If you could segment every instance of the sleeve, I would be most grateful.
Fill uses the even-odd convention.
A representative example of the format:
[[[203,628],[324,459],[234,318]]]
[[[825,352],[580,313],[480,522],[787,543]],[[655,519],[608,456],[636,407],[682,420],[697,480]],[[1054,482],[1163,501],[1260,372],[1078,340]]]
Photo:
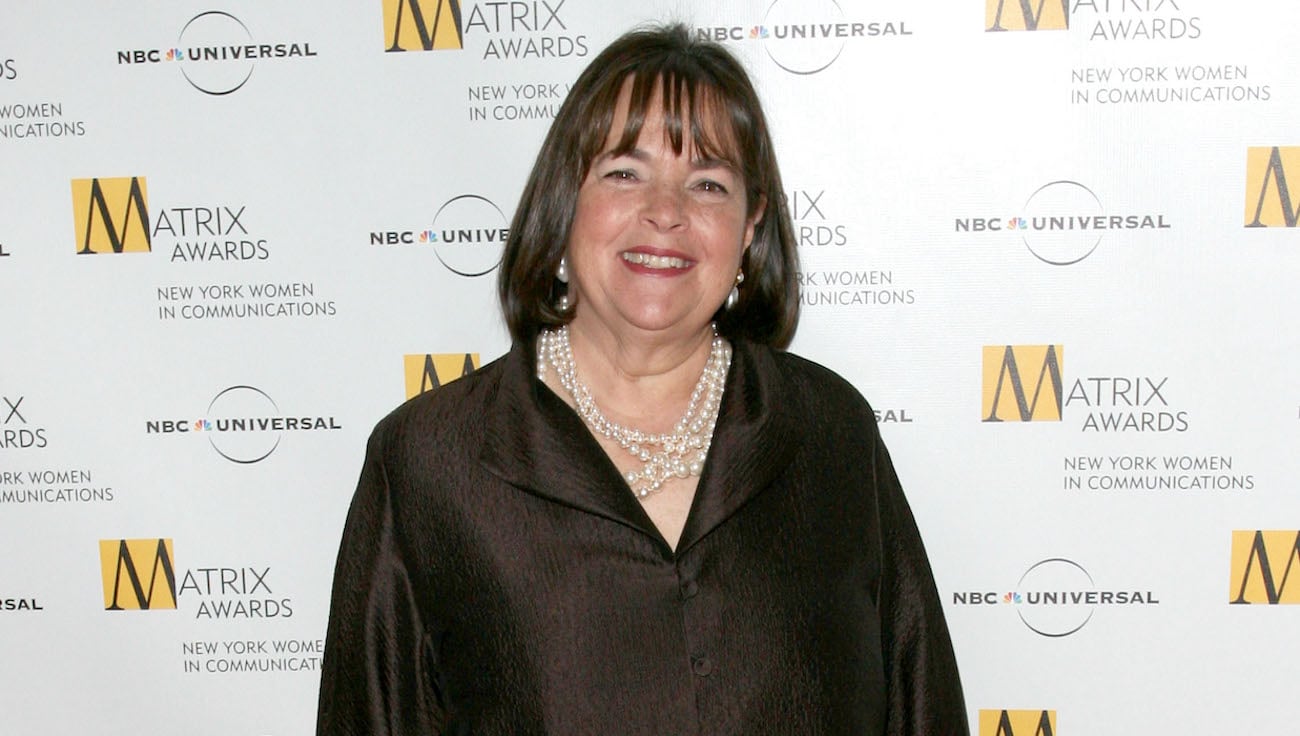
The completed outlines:
[[[924,546],[887,451],[877,429],[873,452],[882,566],[878,599],[882,629],[882,651],[888,694],[886,736],[963,736],[969,733],[969,723],[951,639]]]
[[[388,736],[441,733],[443,717],[431,671],[433,649],[423,626],[404,558],[395,533],[389,482],[384,460],[382,424],[370,437],[361,477],[347,517],[336,564],[323,659],[316,736]]]

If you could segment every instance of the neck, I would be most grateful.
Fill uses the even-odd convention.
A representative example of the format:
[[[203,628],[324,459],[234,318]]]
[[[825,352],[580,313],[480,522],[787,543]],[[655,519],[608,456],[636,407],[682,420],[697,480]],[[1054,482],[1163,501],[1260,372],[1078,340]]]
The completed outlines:
[[[682,414],[709,358],[713,336],[712,326],[706,324],[701,330],[682,336],[655,334],[630,336],[592,328],[576,320],[570,326],[570,342],[579,375],[608,419],[651,432],[668,431]]]
[[[621,392],[623,416],[613,416],[614,410],[602,410],[599,398],[578,372],[571,330],[566,327],[555,333],[543,333],[539,339],[538,371],[551,386],[558,382],[572,405],[609,454],[616,446],[630,455],[634,466],[625,470],[624,479],[636,495],[643,497],[661,490],[668,481],[702,475],[719,411],[732,351],[727,341],[713,336],[708,342],[709,353],[695,386],[683,400],[685,405],[670,431],[665,428],[694,358],[691,352],[683,351],[689,358],[658,373],[620,374],[612,357],[589,351],[599,374],[611,396]],[[605,399],[606,407],[615,402]]]

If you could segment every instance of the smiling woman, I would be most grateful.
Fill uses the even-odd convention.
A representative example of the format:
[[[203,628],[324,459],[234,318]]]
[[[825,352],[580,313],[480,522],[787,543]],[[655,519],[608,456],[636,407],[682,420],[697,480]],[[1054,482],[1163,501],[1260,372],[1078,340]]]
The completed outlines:
[[[623,151],[614,135],[592,165],[580,189],[567,252],[572,275],[569,287],[575,333],[672,330],[695,333],[707,327],[740,272],[741,255],[749,246],[764,197],[752,207],[746,201],[742,177],[728,161],[703,155],[693,144],[674,150],[664,125],[665,113],[660,105],[648,110],[647,118],[630,150]],[[620,98],[612,130],[621,130],[626,123],[633,84],[628,82]]]
[[[322,676],[318,734],[851,734],[901,736],[966,734],[966,716],[952,648],[922,543],[868,404],[848,383],[826,369],[784,352],[798,320],[798,266],[792,229],[764,116],[744,69],[724,49],[678,26],[625,34],[597,57],[575,83],[543,145],[508,234],[498,289],[515,345],[506,357],[397,409],[374,430],[340,550]]]
[[[609,164],[610,157],[645,165],[651,152],[725,174],[734,185],[725,198],[742,204],[750,228],[744,265],[748,284],[735,308],[715,314],[721,334],[730,338],[742,336],[783,348],[793,336],[798,318],[797,255],[776,159],[760,102],[742,67],[719,45],[693,40],[685,27],[671,33],[633,33],[614,43],[593,62],[574,85],[543,144],[516,213],[502,266],[499,290],[508,325],[517,342],[530,342],[539,329],[566,324],[574,315],[557,308],[564,285],[553,277],[570,242],[571,230],[579,224],[574,205],[582,206],[581,194],[592,192],[592,176],[598,163],[617,178],[635,178],[635,173]],[[641,135],[647,124],[655,128],[650,135]]]

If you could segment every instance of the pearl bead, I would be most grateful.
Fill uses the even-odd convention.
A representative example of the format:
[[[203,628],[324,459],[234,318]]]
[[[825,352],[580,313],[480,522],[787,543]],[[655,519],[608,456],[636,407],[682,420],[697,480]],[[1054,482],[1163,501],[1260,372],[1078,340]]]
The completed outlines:
[[[612,422],[603,415],[586,385],[578,378],[567,326],[551,331],[544,331],[538,336],[537,367],[538,378],[543,380],[548,370],[554,370],[561,385],[573,400],[580,416],[592,431],[613,441],[642,464],[640,471],[630,470],[623,477],[636,495],[642,498],[661,489],[665,481],[673,477],[683,478],[701,474],[716,423],[732,355],[730,343],[715,334],[708,361],[690,396],[687,407],[670,434],[650,434]]]

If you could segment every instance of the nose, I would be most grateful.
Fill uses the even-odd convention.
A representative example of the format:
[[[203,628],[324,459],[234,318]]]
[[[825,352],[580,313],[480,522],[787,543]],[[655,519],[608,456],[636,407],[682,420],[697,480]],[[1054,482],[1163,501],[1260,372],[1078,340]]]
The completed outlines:
[[[684,194],[674,185],[662,183],[647,188],[646,199],[643,204],[642,218],[659,231],[670,231],[682,228],[686,225]]]

